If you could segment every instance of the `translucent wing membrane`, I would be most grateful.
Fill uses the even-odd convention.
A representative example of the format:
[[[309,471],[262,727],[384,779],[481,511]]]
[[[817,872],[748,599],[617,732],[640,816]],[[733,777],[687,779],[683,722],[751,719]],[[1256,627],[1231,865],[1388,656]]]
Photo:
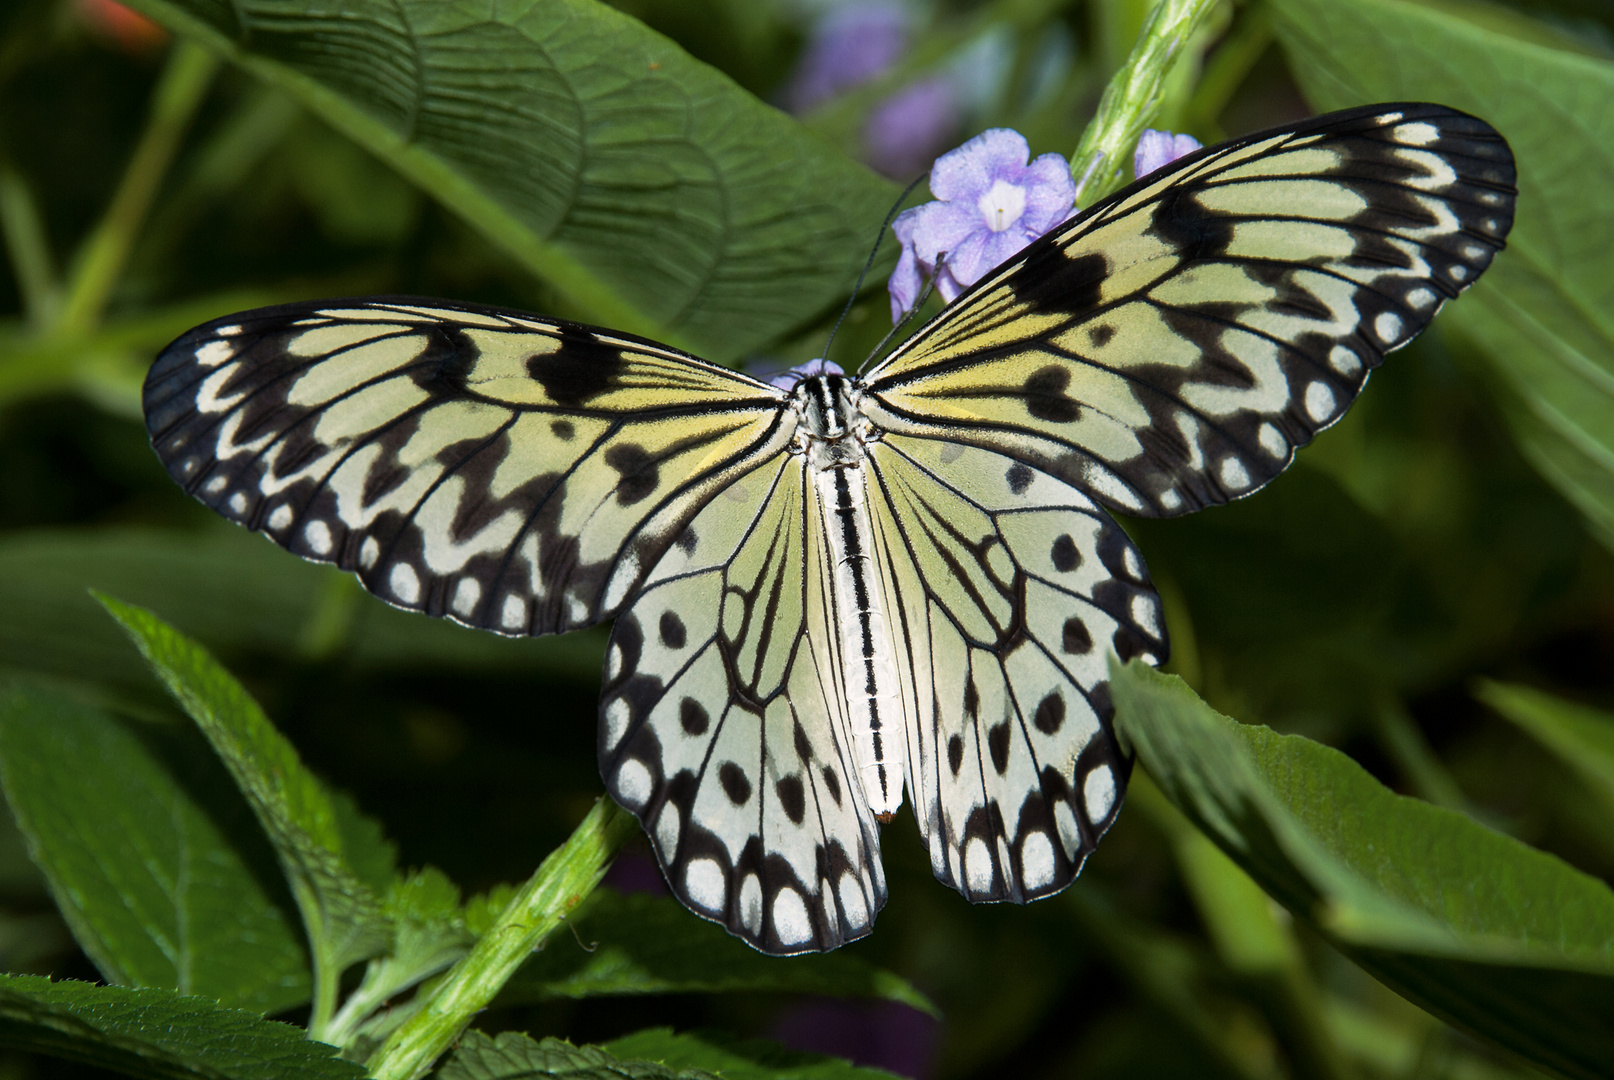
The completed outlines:
[[[998,450],[1054,473],[1114,507],[1139,515],[1170,516],[1247,494],[1276,476],[1313,435],[1341,415],[1387,352],[1406,343],[1487,267],[1511,228],[1515,191],[1512,152],[1489,124],[1445,107],[1419,104],[1356,109],[1199,151],[1138,182],[1040,240],[961,297],[869,376],[870,417],[882,427],[951,438]]]
[[[356,571],[368,589],[394,604],[508,634],[548,633],[593,623],[620,607],[648,568],[716,489],[788,443],[794,422],[778,391],[670,349],[623,335],[481,308],[408,300],[369,300],[290,305],[235,315],[193,330],[167,348],[147,376],[144,404],[154,447],[174,478],[208,506],[306,557]]]
[[[786,457],[735,482],[701,512],[652,571],[636,601],[617,620],[609,649],[600,728],[600,766],[613,797],[640,816],[672,888],[686,904],[766,952],[785,953],[827,949],[867,934],[886,894],[875,822],[855,776],[835,635],[829,631],[823,528],[800,457]]]
[[[1137,550],[1111,518],[1076,488],[1003,455],[950,442],[890,436],[873,448],[874,516],[891,610],[899,612],[914,722],[908,727],[908,789],[938,877],[974,901],[1036,899],[1069,884],[1118,811],[1130,765],[1113,738],[1108,680],[1109,652],[1159,663],[1167,654],[1160,604]]]

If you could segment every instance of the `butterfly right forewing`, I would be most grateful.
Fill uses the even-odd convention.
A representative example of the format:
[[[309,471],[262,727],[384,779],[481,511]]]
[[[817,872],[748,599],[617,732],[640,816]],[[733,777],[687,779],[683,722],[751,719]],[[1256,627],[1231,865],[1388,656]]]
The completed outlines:
[[[1251,493],[1284,469],[1298,447],[1341,416],[1385,354],[1422,331],[1444,302],[1474,282],[1501,247],[1512,223],[1515,167],[1506,142],[1485,122],[1443,106],[1412,104],[1350,110],[1197,152],[1143,179],[1032,245],[958,300],[868,376],[871,416],[880,426],[991,447],[1063,478],[1123,512],[1171,516]]]

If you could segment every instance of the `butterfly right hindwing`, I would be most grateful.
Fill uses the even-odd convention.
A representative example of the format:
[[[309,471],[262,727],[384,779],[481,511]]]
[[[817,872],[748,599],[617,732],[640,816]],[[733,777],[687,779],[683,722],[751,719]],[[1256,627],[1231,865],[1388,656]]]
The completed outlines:
[[[1160,603],[1136,549],[1105,511],[1064,482],[995,452],[932,440],[889,435],[873,447],[870,475],[880,494],[872,501],[889,587],[899,610],[919,709],[910,730],[908,786],[918,824],[930,847],[935,875],[973,901],[1024,901],[1057,892],[1070,882],[1115,817],[1131,766],[1111,730],[1108,657],[1164,659],[1166,648]]]

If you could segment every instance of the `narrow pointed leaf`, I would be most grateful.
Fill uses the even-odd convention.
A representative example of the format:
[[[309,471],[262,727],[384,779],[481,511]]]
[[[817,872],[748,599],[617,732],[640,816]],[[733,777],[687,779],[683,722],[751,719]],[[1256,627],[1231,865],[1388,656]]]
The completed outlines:
[[[391,935],[378,899],[354,869],[354,862],[343,847],[354,832],[342,829],[334,799],[299,760],[293,747],[279,734],[243,687],[195,642],[177,632],[149,612],[102,595],[97,597],[120,624],[177,700],[211,742],[255,812],[275,848],[302,913],[317,962],[337,970],[385,951]]]
[[[26,976],[0,975],[0,1045],[73,1060],[151,1080],[361,1080],[365,1073],[359,1065],[336,1057],[337,1048],[309,1040],[301,1029],[221,1006],[209,1000],[156,989],[132,989]]]
[[[273,857],[244,805],[213,762],[195,760],[207,747],[155,731],[135,732],[123,721],[60,695],[16,686],[0,696],[0,779],[31,851],[76,939],[107,980],[132,986],[152,986],[215,999],[227,1006],[273,1014],[308,1000],[308,960],[289,895],[272,894],[278,876]],[[176,763],[186,769],[183,781],[175,772]]]

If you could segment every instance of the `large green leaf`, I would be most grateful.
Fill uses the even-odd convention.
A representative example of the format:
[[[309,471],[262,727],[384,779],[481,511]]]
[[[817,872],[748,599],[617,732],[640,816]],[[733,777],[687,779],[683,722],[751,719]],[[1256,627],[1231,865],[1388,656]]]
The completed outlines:
[[[1322,109],[1385,100],[1435,100],[1488,119],[1510,142],[1517,158],[1519,195],[1516,223],[1505,251],[1471,293],[1440,318],[1441,324],[1472,338],[1488,357],[1507,392],[1508,412],[1521,447],[1547,478],[1581,510],[1607,544],[1614,547],[1614,246],[1609,243],[1607,195],[1614,180],[1614,62],[1585,53],[1571,40],[1494,5],[1409,3],[1398,0],[1273,0],[1274,25],[1311,103]]]
[[[603,653],[603,635],[582,633],[537,639],[508,639],[395,609],[365,594],[347,574],[300,560],[262,538],[235,528],[183,531],[118,527],[98,530],[21,532],[0,539],[0,664],[47,673],[135,685],[146,683],[146,669],[86,590],[96,588],[144,605],[159,605],[178,627],[220,649],[265,651],[319,658],[339,658],[355,665],[408,668],[469,667],[597,678]]]
[[[301,1029],[221,1006],[204,998],[187,997],[163,990],[100,986],[79,982],[55,982],[39,977],[0,975],[0,1044],[66,1058],[153,1080],[360,1080],[365,1074],[357,1064],[336,1058],[336,1048],[309,1040]]]
[[[215,763],[197,759],[206,745],[148,730],[138,734],[116,718],[56,694],[15,686],[0,696],[0,779],[35,860],[45,873],[55,900],[82,947],[109,981],[135,986],[153,986],[213,998],[228,1006],[272,1014],[308,1000],[308,962],[289,897],[279,888],[273,855],[256,832],[245,807]]]
[[[574,947],[568,938],[559,938],[529,960],[506,987],[500,999],[503,1003],[543,998],[656,993],[767,992],[888,998],[936,1015],[936,1007],[907,981],[847,953],[800,957],[785,965],[757,952],[711,923],[693,918],[674,900],[638,894],[624,895],[601,888],[570,921],[588,948]]]
[[[1264,889],[1381,981],[1444,1019],[1570,1077],[1609,1077],[1614,1070],[1614,893],[1603,883],[1459,814],[1391,793],[1340,752],[1303,738],[1237,723],[1212,711],[1179,680],[1136,663],[1113,670],[1118,732],[1170,800]]]
[[[391,929],[361,866],[377,862],[372,853],[349,851],[347,846],[371,831],[346,826],[339,802],[302,764],[293,747],[276,730],[244,688],[202,648],[145,610],[102,595],[98,598],[129,635],[166,686],[207,737],[253,809],[275,849],[302,914],[314,956],[316,975],[332,981],[347,965],[381,954],[391,945]]]
[[[298,0],[132,0],[132,5],[181,33],[197,36],[255,74],[276,84],[430,192],[566,295],[586,317],[617,328],[662,336],[721,360],[752,350],[824,310],[847,291],[895,193],[891,186],[641,23],[594,0],[493,1],[357,0],[337,5]]]

